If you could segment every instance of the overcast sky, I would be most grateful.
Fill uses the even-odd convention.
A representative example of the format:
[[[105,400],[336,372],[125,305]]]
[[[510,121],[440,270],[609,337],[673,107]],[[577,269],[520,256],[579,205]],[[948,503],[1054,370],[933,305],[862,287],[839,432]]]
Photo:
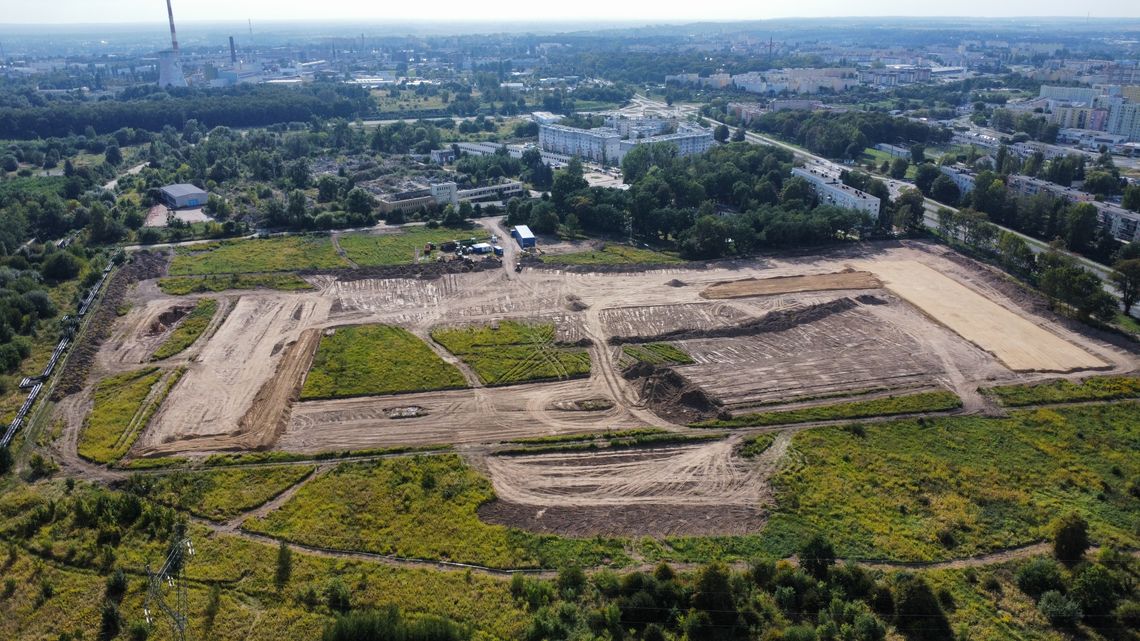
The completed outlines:
[[[328,20],[408,21],[457,20],[540,21],[566,19],[585,20],[656,22],[702,20],[737,20],[794,17],[885,16],[931,15],[936,16],[1082,16],[1091,10],[1093,17],[1140,17],[1140,0],[1101,0],[1092,4],[1065,0],[955,0],[936,2],[909,0],[809,0],[770,2],[759,0],[716,0],[708,3],[649,0],[582,0],[562,1],[540,0],[431,0],[427,2],[383,0],[174,0],[175,19],[183,21],[276,20]],[[1,0],[0,23],[50,23],[147,22],[166,20],[164,0]]]

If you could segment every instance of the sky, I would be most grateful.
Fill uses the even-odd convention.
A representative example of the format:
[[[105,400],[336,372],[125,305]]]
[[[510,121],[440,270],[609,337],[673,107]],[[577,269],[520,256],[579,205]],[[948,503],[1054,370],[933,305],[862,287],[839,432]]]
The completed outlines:
[[[743,20],[798,17],[883,16],[966,16],[991,17],[1042,16],[1085,16],[1091,9],[1093,17],[1140,17],[1140,3],[1136,0],[1101,0],[1095,3],[1075,3],[1071,0],[954,0],[946,2],[925,2],[910,0],[799,0],[795,2],[754,0],[720,0],[708,3],[650,0],[575,0],[568,2],[533,0],[432,0],[428,2],[375,0],[174,0],[175,21],[287,20],[428,21],[491,21],[532,22],[557,20],[662,22]],[[1,0],[0,24],[141,23],[166,21],[166,8],[163,0],[51,0],[45,3],[25,0]]]

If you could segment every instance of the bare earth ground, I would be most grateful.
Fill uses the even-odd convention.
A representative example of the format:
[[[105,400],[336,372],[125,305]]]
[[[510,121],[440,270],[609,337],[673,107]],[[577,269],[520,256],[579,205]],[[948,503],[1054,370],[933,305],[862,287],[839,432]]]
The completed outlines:
[[[703,291],[700,296],[710,299],[725,299],[802,292],[852,289],[857,290],[878,288],[880,284],[873,274],[865,271],[850,271],[837,273],[776,277],[761,279],[745,279],[714,284]]]
[[[923,264],[913,260],[901,261],[890,260],[864,264],[883,277],[887,287],[963,337],[997,356],[1006,366],[1015,371],[1045,371],[1060,372],[1107,367],[1107,363],[1054,333],[1017,314]]]
[[[759,461],[745,462],[732,455],[732,442],[631,451],[516,457],[484,457],[485,446],[516,438],[652,426],[684,431],[648,409],[638,381],[624,380],[610,337],[686,332],[677,343],[697,361],[675,371],[734,411],[760,404],[778,406],[862,393],[879,394],[937,388],[951,389],[964,399],[964,412],[995,411],[975,390],[980,386],[1100,370],[1131,371],[1137,368],[1136,356],[1032,312],[1030,303],[1014,300],[987,285],[978,267],[941,248],[918,243],[853,246],[813,256],[737,261],[709,266],[615,273],[538,269],[512,270],[518,250],[508,241],[503,269],[447,275],[434,280],[380,279],[341,281],[327,275],[308,278],[319,289],[305,292],[258,291],[217,293],[229,314],[186,353],[171,360],[188,369],[135,445],[132,456],[181,455],[268,448],[307,452],[412,445],[462,444],[477,466],[488,470],[501,501],[483,508],[485,518],[541,529],[574,533],[699,533],[752,531],[762,523],[769,492],[766,480],[787,446],[774,447]],[[556,323],[559,340],[588,342],[593,365],[590,378],[570,381],[301,403],[295,400],[323,328],[352,323],[390,323],[428,339],[433,326],[497,322],[508,318]],[[66,427],[62,450],[72,452],[91,384],[105,375],[136,368],[161,340],[153,322],[172,307],[190,304],[194,297],[170,297],[143,281],[132,294],[133,309],[120,319],[101,350],[87,392],[59,405]],[[712,301],[701,296],[706,289],[731,280],[735,286],[780,293]],[[567,411],[574,401],[605,400],[613,406],[597,411]]]

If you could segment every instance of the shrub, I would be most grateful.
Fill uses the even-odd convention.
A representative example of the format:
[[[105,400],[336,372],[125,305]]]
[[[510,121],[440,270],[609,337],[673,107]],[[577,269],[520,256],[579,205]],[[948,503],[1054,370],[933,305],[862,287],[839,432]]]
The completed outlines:
[[[352,613],[337,617],[335,621],[326,628],[321,641],[388,641],[392,640],[409,641],[463,641],[471,637],[469,630],[450,620],[434,616],[423,616],[413,620],[405,620],[394,605],[384,609]]]
[[[1116,608],[1120,586],[1119,582],[1110,570],[1099,565],[1089,565],[1081,570],[1074,578],[1070,595],[1080,606],[1085,616],[1102,617],[1109,615]]]
[[[901,575],[896,584],[895,607],[895,625],[897,630],[909,639],[917,641],[950,639],[951,635],[950,626],[934,593],[923,578],[910,575]]]
[[[1051,625],[1061,628],[1070,628],[1075,627],[1082,617],[1082,611],[1078,604],[1058,591],[1051,590],[1042,594],[1037,608],[1049,621]]]
[[[329,582],[325,592],[326,604],[332,610],[336,612],[348,612],[351,608],[351,595],[347,587],[340,578],[335,578]]]
[[[1064,585],[1060,569],[1056,562],[1045,558],[1039,558],[1031,561],[1018,570],[1015,579],[1019,589],[1026,594],[1035,599],[1039,599],[1045,593],[1049,591],[1064,591]]]
[[[826,578],[829,568],[835,563],[835,551],[833,546],[824,535],[816,533],[799,551],[800,564],[809,574],[818,579]]]
[[[127,590],[128,586],[128,581],[126,576],[122,569],[117,569],[114,573],[107,578],[106,583],[105,594],[107,599],[117,603],[121,601]]]

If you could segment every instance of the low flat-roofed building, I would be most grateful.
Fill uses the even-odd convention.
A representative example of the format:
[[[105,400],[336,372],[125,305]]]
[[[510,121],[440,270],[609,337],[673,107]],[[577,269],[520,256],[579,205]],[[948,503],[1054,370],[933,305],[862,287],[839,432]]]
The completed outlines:
[[[164,203],[171,209],[181,209],[186,208],[201,207],[206,204],[208,196],[206,191],[191,184],[175,184],[162,187],[160,191]]]

